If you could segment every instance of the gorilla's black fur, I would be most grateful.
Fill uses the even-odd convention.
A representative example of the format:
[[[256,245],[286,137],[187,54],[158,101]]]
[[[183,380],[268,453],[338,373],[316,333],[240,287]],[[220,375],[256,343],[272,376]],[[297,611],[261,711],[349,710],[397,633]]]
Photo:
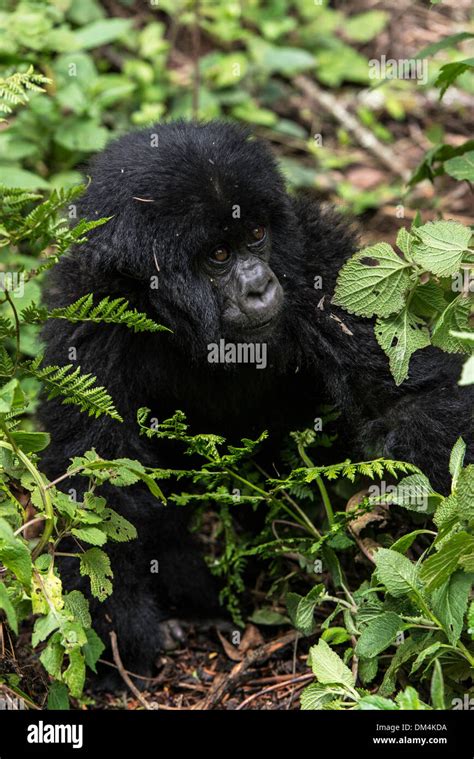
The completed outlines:
[[[472,410],[473,390],[458,388],[461,360],[429,347],[412,357],[409,379],[397,388],[390,375],[387,359],[375,340],[372,322],[351,316],[330,303],[338,270],[358,246],[353,232],[341,218],[305,196],[288,196],[274,160],[266,146],[238,127],[216,122],[201,125],[177,122],[130,134],[111,144],[91,165],[92,182],[79,206],[80,216],[113,218],[56,266],[47,289],[47,304],[52,307],[67,305],[90,291],[99,297],[126,297],[135,308],[171,328],[172,333],[134,334],[124,327],[51,320],[45,330],[47,364],[67,364],[73,346],[83,372],[93,372],[111,393],[125,421],[122,425],[106,417],[94,420],[56,399],[44,404],[41,418],[53,437],[43,464],[51,478],[64,472],[70,458],[94,447],[104,457],[132,457],[152,466],[180,465],[166,446],[138,436],[136,409],[147,405],[158,419],[168,418],[177,408],[185,411],[194,431],[221,433],[233,440],[269,429],[272,436],[312,424],[320,400],[333,400],[343,411],[342,433],[354,457],[385,456],[414,462],[428,474],[436,488],[447,489],[449,452],[459,434],[469,443],[469,459],[473,457]],[[107,643],[109,627],[117,631],[124,663],[134,671],[148,672],[163,639],[163,620],[176,614],[213,614],[217,607],[215,588],[187,530],[184,509],[162,506],[142,488],[110,491],[110,503],[138,527],[139,540],[108,547],[114,572],[114,594],[104,604],[94,603],[95,627]],[[284,289],[283,307],[262,334],[268,346],[268,365],[263,371],[248,365],[209,364],[207,344],[239,338],[221,319],[226,294],[206,267],[207,253],[226,239],[231,247],[257,223],[268,229],[269,265]],[[62,567],[68,583],[78,582],[76,565]],[[150,560],[159,559],[160,574],[150,574]],[[314,287],[315,276],[322,276],[322,290]],[[158,276],[158,289],[150,287],[151,278]]]

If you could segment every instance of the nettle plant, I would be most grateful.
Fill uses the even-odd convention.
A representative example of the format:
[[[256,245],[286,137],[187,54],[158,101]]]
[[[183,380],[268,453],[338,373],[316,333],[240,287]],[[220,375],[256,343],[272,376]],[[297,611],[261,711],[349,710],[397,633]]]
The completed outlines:
[[[315,630],[314,611],[323,603],[332,602],[336,604],[334,612],[321,624],[324,630],[317,645],[310,649],[310,662],[316,681],[305,689],[301,698],[302,709],[436,709],[459,708],[470,686],[474,665],[474,601],[470,600],[474,576],[474,465],[463,466],[466,446],[460,438],[452,450],[450,465],[452,484],[450,496],[443,497],[431,490],[427,479],[415,474],[420,493],[424,493],[426,512],[432,514],[437,532],[424,528],[415,530],[401,537],[388,548],[379,547],[373,554],[375,569],[370,581],[365,581],[353,592],[346,591],[344,599],[331,598],[323,585],[317,585],[303,598],[290,593],[288,605],[297,627],[305,635]],[[427,681],[431,704],[424,702],[414,687],[409,686],[392,698],[397,680],[408,669],[409,680]],[[434,539],[415,562],[404,555],[422,533]],[[413,509],[413,502],[405,498],[410,490],[401,483],[394,501]],[[372,687],[386,658],[385,652],[394,646],[396,650],[390,658],[378,688]],[[345,628],[332,628],[330,624],[335,614],[342,614]],[[349,643],[340,657],[327,642]]]
[[[451,353],[473,354],[474,271],[474,249],[469,247],[472,234],[471,229],[457,222],[442,220],[420,224],[418,219],[410,231],[401,228],[397,237],[398,252],[388,243],[377,243],[358,252],[345,264],[339,274],[333,301],[351,313],[364,317],[376,317],[374,329],[377,340],[389,359],[391,372],[397,385],[408,377],[410,358],[414,352],[431,344]],[[462,383],[467,384],[472,381],[472,359],[463,376]]]

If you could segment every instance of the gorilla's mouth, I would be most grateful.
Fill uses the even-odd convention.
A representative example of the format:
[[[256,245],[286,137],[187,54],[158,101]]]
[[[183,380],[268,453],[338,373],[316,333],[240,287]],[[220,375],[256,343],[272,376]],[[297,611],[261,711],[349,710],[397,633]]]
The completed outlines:
[[[253,332],[259,331],[263,330],[271,325],[274,320],[275,316],[272,316],[264,321],[256,324],[249,324],[248,329],[248,331]]]

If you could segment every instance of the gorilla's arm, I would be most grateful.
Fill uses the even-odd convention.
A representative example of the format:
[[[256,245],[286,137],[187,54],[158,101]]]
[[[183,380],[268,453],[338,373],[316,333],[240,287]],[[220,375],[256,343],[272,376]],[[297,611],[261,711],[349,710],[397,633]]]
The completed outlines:
[[[463,360],[431,346],[412,355],[409,378],[397,388],[390,372],[388,359],[375,339],[372,319],[362,319],[331,304],[338,271],[356,249],[355,238],[346,222],[332,211],[325,212],[318,205],[304,197],[295,201],[294,207],[305,235],[304,258],[307,287],[305,297],[307,328],[312,333],[305,338],[311,347],[309,359],[318,378],[332,395],[334,401],[343,411],[343,427],[341,435],[352,435],[358,454],[367,457],[385,456],[415,463],[429,476],[435,488],[446,490],[449,485],[449,453],[458,436],[462,435],[468,446],[468,461],[474,458],[474,435],[473,418],[474,388],[462,388],[457,385]],[[314,289],[312,285],[318,276],[322,278],[321,289]]]

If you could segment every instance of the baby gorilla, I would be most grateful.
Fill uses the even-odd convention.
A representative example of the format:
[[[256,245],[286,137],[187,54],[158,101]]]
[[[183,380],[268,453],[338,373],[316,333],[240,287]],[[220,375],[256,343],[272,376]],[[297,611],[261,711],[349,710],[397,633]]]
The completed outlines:
[[[334,401],[342,411],[341,433],[353,456],[373,457],[382,455],[414,462],[430,476],[435,487],[447,488],[449,451],[460,433],[468,440],[470,460],[473,456],[472,411],[473,390],[458,388],[460,361],[433,348],[417,352],[412,359],[410,378],[398,389],[391,378],[387,359],[375,340],[372,322],[348,315],[330,304],[338,270],[358,246],[352,230],[332,211],[325,211],[308,196],[289,196],[269,148],[240,128],[219,122],[204,124],[176,122],[133,133],[111,144],[91,165],[92,181],[78,209],[81,218],[112,217],[54,268],[45,296],[50,307],[64,306],[92,291],[97,299],[126,297],[132,306],[170,328],[171,332],[134,334],[122,326],[50,320],[45,330],[47,364],[68,364],[70,347],[75,347],[82,372],[92,372],[109,389],[124,420],[123,425],[104,416],[96,421],[55,399],[44,404],[41,418],[53,437],[43,463],[50,478],[63,474],[70,458],[94,447],[103,458],[132,457],[152,466],[183,467],[190,463],[172,445],[139,437],[135,410],[146,405],[160,421],[182,408],[195,432],[221,433],[233,442],[268,431],[276,442],[290,430],[312,425],[321,401]],[[218,610],[216,588],[187,528],[186,509],[162,505],[142,487],[105,490],[111,505],[137,526],[138,540],[107,547],[114,573],[114,593],[105,603],[91,602],[95,628],[107,644],[110,630],[116,631],[124,664],[134,672],[150,674],[156,654],[166,643],[166,620],[178,616],[215,615]],[[87,583],[77,576],[77,561],[65,559],[60,569],[66,585],[87,591]],[[159,561],[159,574],[149,572],[152,561]],[[322,277],[322,290],[314,288],[315,277]],[[80,493],[80,482],[67,483]]]

